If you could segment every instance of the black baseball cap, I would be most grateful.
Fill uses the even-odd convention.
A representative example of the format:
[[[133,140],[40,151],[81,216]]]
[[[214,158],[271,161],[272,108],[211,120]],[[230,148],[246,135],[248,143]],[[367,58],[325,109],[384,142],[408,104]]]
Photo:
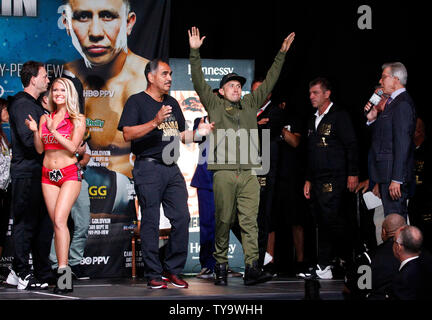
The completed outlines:
[[[234,80],[239,81],[242,87],[246,82],[246,78],[242,77],[235,73],[229,73],[224,76],[220,82],[220,88],[221,88],[228,82]]]

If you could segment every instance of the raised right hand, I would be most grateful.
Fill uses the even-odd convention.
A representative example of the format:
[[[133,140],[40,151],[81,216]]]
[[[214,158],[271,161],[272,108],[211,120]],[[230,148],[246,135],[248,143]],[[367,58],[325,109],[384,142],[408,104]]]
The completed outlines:
[[[189,39],[189,43],[191,48],[196,49],[200,48],[205,38],[205,36],[204,35],[201,39],[200,37],[200,33],[198,28],[196,27],[192,27],[191,30],[188,30]]]
[[[295,34],[296,33],[292,32],[285,38],[282,44],[280,51],[286,53],[289,49],[291,45],[294,40]]]

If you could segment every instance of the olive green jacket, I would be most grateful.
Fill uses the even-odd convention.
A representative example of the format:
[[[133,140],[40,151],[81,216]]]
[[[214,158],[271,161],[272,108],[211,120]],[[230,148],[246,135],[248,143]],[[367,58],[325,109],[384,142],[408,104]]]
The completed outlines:
[[[257,111],[262,105],[278,80],[285,58],[286,54],[279,51],[263,83],[252,94],[247,94],[237,103],[233,103],[223,98],[216,96],[212,91],[213,89],[206,83],[202,69],[199,50],[190,48],[190,59],[192,79],[195,90],[198,94],[202,103],[208,114],[210,121],[215,123],[215,128],[209,137],[210,141],[210,147],[208,151],[208,170],[244,170],[261,167],[261,163],[258,155],[259,148],[257,122]]]

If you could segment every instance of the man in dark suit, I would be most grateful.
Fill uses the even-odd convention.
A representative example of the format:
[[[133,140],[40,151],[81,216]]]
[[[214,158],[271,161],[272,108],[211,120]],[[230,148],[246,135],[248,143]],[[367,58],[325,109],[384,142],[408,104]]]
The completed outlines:
[[[344,291],[348,299],[357,299],[380,300],[387,299],[390,291],[393,279],[398,272],[400,264],[399,260],[393,255],[393,244],[396,231],[407,224],[405,220],[400,214],[389,214],[384,220],[382,225],[381,236],[383,242],[373,250],[363,253],[357,257],[352,269],[347,275],[345,282],[345,287]],[[358,281],[362,274],[358,272],[359,267],[363,265],[369,265],[372,273],[371,281],[371,288],[359,288]]]
[[[384,64],[380,81],[384,94],[390,95],[382,110],[376,107],[370,108],[370,103],[364,107],[366,111],[371,110],[367,115],[368,124],[372,129],[372,143],[370,151],[370,176],[378,185],[374,193],[379,194],[383,203],[385,216],[391,213],[397,213],[407,217],[408,184],[414,179],[414,145],[413,140],[416,123],[416,113],[414,103],[405,88],[407,81],[407,71],[404,65],[399,62]]]
[[[329,81],[324,78],[317,78],[309,84],[310,101],[313,107],[318,109],[314,116],[310,118],[308,129],[308,165],[304,190],[304,195],[307,199],[311,199],[314,206],[314,213],[318,228],[318,264],[315,272],[316,276],[322,279],[332,279],[332,260],[337,257],[346,261],[350,259],[350,237],[348,229],[348,213],[343,204],[346,197],[347,189],[353,193],[358,184],[358,148],[353,126],[348,113],[330,100],[331,90]]]
[[[392,293],[394,298],[400,300],[413,300],[421,298],[422,279],[423,279],[422,263],[418,256],[420,256],[423,237],[421,232],[417,227],[411,226],[404,226],[396,231],[393,246],[393,251],[395,256],[400,262],[399,271],[393,280],[392,287]]]
[[[393,254],[393,247],[394,237],[397,230],[406,225],[405,219],[400,214],[390,214],[383,220],[381,236],[383,243],[378,246],[371,254],[372,285],[372,289],[367,298],[371,300],[379,300],[386,299],[392,283],[393,279],[398,272],[400,263]]]

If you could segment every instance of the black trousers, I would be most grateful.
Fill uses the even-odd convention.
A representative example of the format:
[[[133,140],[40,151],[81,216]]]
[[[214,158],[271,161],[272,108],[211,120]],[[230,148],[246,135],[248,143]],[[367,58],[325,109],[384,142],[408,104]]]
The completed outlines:
[[[185,181],[177,165],[167,166],[163,164],[155,162],[150,162],[143,160],[137,160],[134,165],[133,174],[135,185],[135,189],[141,209],[141,228],[140,232],[142,253],[144,264],[144,276],[149,280],[161,277],[162,272],[166,271],[173,274],[178,274],[182,272],[187,258],[189,238],[189,226],[190,216],[187,203],[188,195]],[[165,256],[162,266],[159,256],[159,234],[160,206],[162,202],[165,217],[170,220],[171,228],[168,243],[165,250]]]
[[[312,182],[312,190],[313,212],[318,229],[318,263],[323,266],[327,266],[331,264],[333,259],[336,257],[342,258],[343,260],[348,261],[352,258],[352,254],[351,250],[353,245],[352,235],[350,235],[349,218],[350,213],[346,202],[347,190],[346,185],[347,181],[345,177],[324,177],[326,178],[314,179]]]
[[[260,199],[258,215],[257,219],[258,229],[258,239],[259,257],[258,261],[259,267],[263,265],[268,242],[268,236],[272,229],[272,212],[274,204],[275,196],[276,175],[274,171],[270,171],[265,177],[265,186],[260,186]]]
[[[40,280],[44,280],[51,277],[51,263],[49,259],[50,248],[53,235],[53,226],[48,214],[42,194],[41,179],[21,178],[19,179],[12,179],[12,204],[11,202],[12,216],[14,221],[12,234],[14,246],[14,252],[13,269],[18,274],[24,274],[30,272],[29,255],[31,252],[34,271],[34,275]]]
[[[6,236],[9,222],[10,214],[11,192],[11,187],[9,186],[10,187],[6,190],[8,191],[0,190],[0,247],[4,247],[6,240]]]

